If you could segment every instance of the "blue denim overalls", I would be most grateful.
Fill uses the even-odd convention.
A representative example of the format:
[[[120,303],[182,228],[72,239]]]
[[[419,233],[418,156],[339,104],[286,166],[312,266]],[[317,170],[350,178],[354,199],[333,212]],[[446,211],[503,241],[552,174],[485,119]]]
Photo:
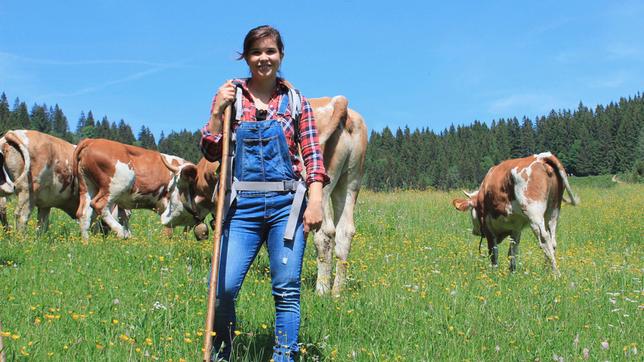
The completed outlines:
[[[304,206],[298,211],[293,236],[290,240],[284,237],[295,194],[291,191],[253,191],[243,185],[262,183],[269,185],[298,182],[293,169],[285,136],[279,120],[272,119],[258,122],[240,122],[236,130],[235,160],[232,168],[238,190],[228,212],[223,226],[215,324],[215,351],[219,350],[223,341],[224,345],[217,358],[229,359],[236,321],[235,301],[244,279],[263,242],[266,240],[270,263],[272,287],[276,310],[274,361],[293,361],[298,349],[297,345],[300,321],[300,291],[302,263],[305,247],[302,218]],[[288,105],[287,97],[283,97],[286,101],[281,102],[278,113],[284,114]]]

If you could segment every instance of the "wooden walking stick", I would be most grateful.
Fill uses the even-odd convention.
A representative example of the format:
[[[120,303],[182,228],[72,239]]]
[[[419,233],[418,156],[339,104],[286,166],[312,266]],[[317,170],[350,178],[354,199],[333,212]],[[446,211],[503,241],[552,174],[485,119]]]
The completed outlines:
[[[0,362],[4,362],[6,361],[5,356],[5,354],[3,342],[2,328],[2,324],[0,321]]]
[[[220,247],[222,232],[223,216],[226,197],[229,167],[231,124],[231,105],[225,107],[222,134],[222,153],[220,165],[219,185],[217,193],[214,236],[208,297],[206,322],[204,336],[203,361],[210,361],[213,338],[213,330],[215,319],[215,308],[216,294],[219,270],[220,254]]]

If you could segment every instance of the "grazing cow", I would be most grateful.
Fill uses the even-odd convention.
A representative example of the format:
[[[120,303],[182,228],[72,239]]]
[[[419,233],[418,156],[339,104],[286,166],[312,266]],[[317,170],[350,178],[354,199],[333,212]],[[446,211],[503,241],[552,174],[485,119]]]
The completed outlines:
[[[3,223],[6,227],[5,197],[17,193],[16,220],[16,226],[18,230],[23,230],[34,207],[38,207],[38,226],[40,231],[47,231],[51,207],[60,208],[74,219],[78,205],[78,193],[73,181],[72,166],[72,156],[75,146],[59,138],[35,131],[29,130],[15,130],[7,132],[0,140],[0,160],[2,168],[0,172],[0,195],[3,199],[0,203],[3,209],[0,213],[5,213]]]
[[[555,235],[564,189],[570,197],[572,205],[577,205],[579,200],[570,187],[564,167],[558,159],[549,152],[518,159],[507,160],[489,169],[478,190],[472,193],[466,193],[468,200],[456,199],[451,203],[460,211],[470,210],[473,224],[473,234],[487,238],[489,252],[493,266],[498,266],[498,244],[507,236],[511,236],[511,244],[509,249],[510,271],[516,270],[516,259],[522,230],[527,224],[531,227],[544,252],[546,260],[550,262],[554,273],[559,274],[556,264],[555,253],[557,244]]]
[[[352,239],[355,233],[353,213],[363,174],[367,142],[367,128],[361,115],[349,108],[347,99],[341,95],[331,98],[310,99],[318,129],[320,142],[324,157],[324,163],[331,182],[324,187],[323,194],[324,217],[321,227],[314,235],[318,256],[318,273],[316,290],[320,295],[332,290],[335,295],[339,294],[345,283],[348,265],[347,261]],[[173,192],[170,205],[162,216],[162,224],[167,225],[176,225],[175,221],[182,217],[189,218],[196,214],[199,220],[206,216],[206,210],[214,212],[214,206],[210,200],[215,190],[215,180],[206,181],[205,171],[214,175],[214,168],[207,170],[203,167],[186,166],[177,174],[178,186]],[[335,279],[332,287],[331,282],[333,249],[337,258]],[[208,206],[202,209],[197,206],[201,202],[208,202]],[[203,187],[197,185],[209,185]]]
[[[122,225],[117,221],[109,210],[115,205],[128,209],[153,209],[160,213],[165,210],[168,200],[168,191],[176,185],[176,179],[172,171],[189,163],[178,157],[162,154],[158,152],[105,139],[85,139],[80,142],[73,155],[73,169],[79,185],[79,204],[77,212],[81,228],[81,234],[84,239],[88,239],[88,232],[93,210],[122,239],[130,236],[128,224]]]

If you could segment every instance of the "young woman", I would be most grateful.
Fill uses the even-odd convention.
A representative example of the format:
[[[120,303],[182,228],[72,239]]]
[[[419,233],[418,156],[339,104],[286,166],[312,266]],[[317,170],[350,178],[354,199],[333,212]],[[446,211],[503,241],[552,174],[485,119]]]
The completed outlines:
[[[232,126],[235,142],[230,146],[236,155],[230,169],[234,177],[233,188],[237,194],[226,215],[222,233],[220,270],[218,280],[215,319],[215,351],[219,351],[217,358],[229,359],[236,319],[235,300],[245,277],[262,244],[266,241],[270,262],[272,290],[276,307],[274,361],[293,361],[298,351],[298,337],[300,322],[300,294],[302,263],[305,246],[305,232],[318,228],[322,220],[322,186],[328,182],[319,145],[316,125],[309,102],[289,88],[289,84],[277,76],[284,56],[284,48],[279,31],[269,26],[260,26],[249,31],[244,40],[243,51],[239,59],[245,59],[251,74],[250,78],[227,81],[219,89],[213,100],[210,120],[202,131],[201,150],[207,159],[213,161],[221,158],[221,133],[224,109],[230,104],[237,110]],[[308,200],[300,201],[306,188],[308,188]],[[306,180],[300,180],[303,167],[306,171]],[[295,108],[292,102],[301,102]]]

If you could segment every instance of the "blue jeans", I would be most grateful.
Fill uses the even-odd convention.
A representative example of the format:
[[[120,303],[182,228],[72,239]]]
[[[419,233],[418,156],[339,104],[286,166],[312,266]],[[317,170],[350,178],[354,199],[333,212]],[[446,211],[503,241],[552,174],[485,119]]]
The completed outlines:
[[[276,311],[275,326],[275,342],[273,358],[276,361],[293,361],[298,349],[298,337],[300,322],[300,294],[302,265],[305,246],[302,219],[304,207],[300,213],[294,240],[289,242],[284,239],[284,233],[293,200],[293,193],[242,191],[238,195],[229,212],[222,231],[221,256],[217,295],[215,319],[215,351],[224,345],[218,357],[229,358],[236,323],[235,302],[244,279],[262,244],[266,242],[269,255],[272,287]]]

